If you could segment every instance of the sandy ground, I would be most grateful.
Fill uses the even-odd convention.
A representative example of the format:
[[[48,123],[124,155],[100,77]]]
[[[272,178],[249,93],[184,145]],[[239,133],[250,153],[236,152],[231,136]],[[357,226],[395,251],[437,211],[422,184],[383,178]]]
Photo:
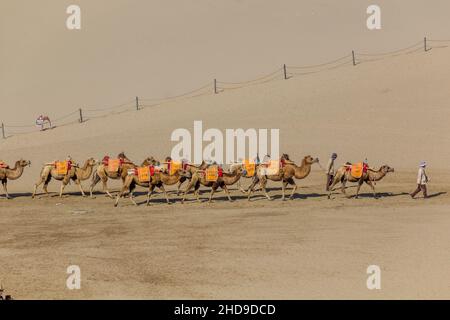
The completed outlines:
[[[236,202],[228,203],[222,193],[217,194],[212,204],[191,202],[181,205],[174,193],[171,198],[175,203],[169,206],[164,203],[160,194],[149,208],[144,205],[135,207],[125,200],[115,209],[111,200],[99,194],[96,199],[84,199],[74,194],[61,200],[57,197],[32,200],[26,195],[19,195],[13,200],[0,202],[1,277],[9,293],[18,299],[141,298],[159,299],[174,298],[214,299],[218,298],[277,299],[329,298],[354,299],[392,298],[397,299],[450,299],[450,244],[449,187],[445,182],[450,174],[436,175],[430,190],[432,198],[413,200],[405,193],[411,191],[414,173],[396,172],[377,185],[380,199],[372,199],[368,187],[363,187],[361,199],[347,199],[337,192],[329,201],[322,190],[323,174],[315,170],[307,180],[299,181],[301,187],[295,200],[281,202],[279,186],[273,183],[271,193],[276,194],[276,200],[269,202],[259,194],[249,203],[238,191],[233,191]],[[368,290],[366,286],[366,267],[379,264],[382,274],[382,290]],[[66,268],[70,265],[80,265],[82,276],[81,291],[66,289]],[[139,204],[145,201],[145,190],[140,189]]]

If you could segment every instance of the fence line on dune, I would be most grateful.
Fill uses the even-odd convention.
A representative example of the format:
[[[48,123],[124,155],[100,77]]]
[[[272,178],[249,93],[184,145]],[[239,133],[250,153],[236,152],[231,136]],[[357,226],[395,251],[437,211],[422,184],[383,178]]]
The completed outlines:
[[[216,79],[187,92],[167,97],[159,98],[144,98],[136,97],[117,105],[100,107],[96,106],[89,106],[84,108],[80,108],[70,113],[62,115],[51,121],[51,128],[67,126],[76,123],[83,123],[88,120],[107,117],[111,115],[158,106],[179,100],[192,98],[209,95],[214,95],[226,91],[239,89],[282,79],[287,80],[291,78],[331,70],[350,65],[356,66],[362,63],[377,61],[401,55],[405,55],[417,52],[422,50],[426,52],[433,48],[446,47],[450,44],[450,39],[427,39],[425,36],[424,39],[409,46],[388,52],[374,53],[356,52],[353,50],[349,53],[333,60],[318,64],[299,66],[285,65],[268,73],[251,80],[236,82],[219,81]],[[3,140],[11,136],[27,134],[41,130],[36,125],[6,125],[2,122],[0,127]]]

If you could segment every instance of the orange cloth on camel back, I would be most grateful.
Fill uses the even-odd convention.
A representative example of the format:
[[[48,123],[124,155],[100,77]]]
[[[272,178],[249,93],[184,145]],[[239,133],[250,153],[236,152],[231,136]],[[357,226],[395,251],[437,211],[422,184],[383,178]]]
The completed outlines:
[[[56,161],[55,165],[56,169],[58,175],[65,175],[68,173],[72,166],[72,162],[70,161]]]
[[[0,160],[0,168],[6,169],[4,168],[9,168],[9,166],[4,162]]]
[[[205,171],[205,177],[206,181],[212,182],[216,182],[219,176],[219,169],[217,165],[212,165],[214,166],[209,166]]]
[[[120,159],[108,159],[108,171],[111,172],[118,172],[121,165],[122,165],[123,161]]]
[[[357,164],[352,164],[350,168],[352,177],[358,179],[362,177],[363,173],[366,173],[368,169],[368,165],[365,163],[355,163]]]

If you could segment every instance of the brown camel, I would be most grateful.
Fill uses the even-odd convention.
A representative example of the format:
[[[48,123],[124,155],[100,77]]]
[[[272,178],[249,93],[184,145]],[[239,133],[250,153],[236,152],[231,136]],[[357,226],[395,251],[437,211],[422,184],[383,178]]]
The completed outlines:
[[[291,161],[288,154],[282,154],[281,158],[280,156],[280,161],[284,161],[285,163],[289,163],[293,164],[294,162]],[[250,186],[249,186],[246,191],[241,185],[241,180],[239,180],[237,184],[237,188],[243,193],[247,195],[250,189]],[[255,178],[258,168],[258,167],[262,165],[261,163],[256,163],[255,168],[255,175],[253,176],[242,176],[242,178],[251,179],[253,183],[253,181]],[[257,190],[255,185],[253,191],[253,192],[258,190],[259,188],[259,186]],[[235,164],[231,165],[234,166]]]
[[[275,175],[266,175],[263,165],[258,166],[257,171],[252,183],[248,189],[248,200],[250,200],[252,192],[253,192],[256,185],[259,182],[261,190],[263,191],[268,200],[272,200],[266,190],[266,185],[268,180],[279,182],[277,181],[282,181],[282,200],[285,200],[285,189],[288,184],[293,185],[292,193],[289,198],[292,200],[296,190],[297,190],[297,186],[294,179],[303,179],[307,177],[310,173],[312,164],[320,162],[318,158],[313,158],[309,155],[305,157],[302,161],[301,166],[297,166],[294,162],[291,161],[287,155],[285,155],[285,166],[279,170],[279,173]]]
[[[183,170],[178,170],[172,176],[168,173],[162,171],[153,173],[155,174],[150,177],[150,181],[146,182],[141,182],[136,174],[128,175],[125,180],[122,188],[116,198],[115,205],[113,206],[117,206],[121,197],[128,193],[131,201],[134,205],[137,205],[133,198],[133,193],[136,186],[140,186],[148,189],[147,204],[148,206],[150,203],[150,199],[153,192],[156,187],[163,191],[165,197],[168,204],[170,204],[170,201],[165,190],[164,185],[173,185],[179,183],[182,177],[186,177]],[[147,166],[152,164],[146,162],[142,164],[142,166]]]
[[[90,186],[90,197],[94,199],[93,193],[93,189],[101,180],[103,185],[103,190],[110,198],[114,199],[107,186],[108,179],[116,180],[121,179],[124,184],[126,178],[128,174],[128,169],[133,169],[137,167],[133,162],[126,157],[124,153],[120,153],[118,158],[123,160],[122,164],[119,168],[117,172],[112,172],[108,171],[108,166],[102,163],[98,165],[92,177],[92,182]],[[142,163],[149,163],[156,164],[157,161],[152,157],[149,157]]]
[[[8,180],[15,180],[19,179],[22,175],[25,167],[31,165],[31,162],[26,160],[20,160],[16,161],[14,168],[8,168],[10,167],[2,168],[0,170],[0,180],[1,180],[6,199],[10,199],[10,197],[7,190],[7,184]]]
[[[62,199],[63,189],[69,184],[71,180],[74,181],[79,188],[83,197],[86,196],[81,185],[81,181],[89,179],[97,162],[93,158],[89,158],[82,167],[76,165],[72,165],[71,169],[64,175],[59,175],[54,165],[50,164],[46,164],[42,169],[40,175],[39,181],[35,184],[33,193],[32,198],[34,198],[37,190],[38,186],[44,183],[43,189],[49,197],[47,187],[52,178],[62,182],[59,195]]]
[[[233,185],[238,182],[242,175],[243,171],[242,164],[234,167],[231,173],[223,172],[223,177],[218,177],[217,181],[207,181],[203,172],[203,170],[197,170],[193,176],[183,195],[182,203],[184,203],[187,194],[193,186],[194,188],[194,195],[196,195],[197,201],[201,203],[199,196],[199,189],[201,185],[211,189],[208,203],[211,203],[213,195],[219,187],[225,191],[229,201],[232,202],[229,191],[227,186]]]
[[[337,183],[341,182],[341,190],[344,195],[349,198],[345,191],[346,187],[345,186],[347,182],[358,182],[355,198],[358,198],[360,189],[364,182],[369,185],[372,189],[374,198],[378,198],[377,197],[374,185],[376,181],[379,181],[385,177],[388,172],[394,172],[394,168],[392,168],[387,165],[381,166],[378,170],[370,169],[370,168],[365,172],[364,172],[360,178],[356,178],[351,175],[351,171],[349,169],[349,165],[344,165],[338,169],[331,185],[328,197],[330,200],[333,188]]]

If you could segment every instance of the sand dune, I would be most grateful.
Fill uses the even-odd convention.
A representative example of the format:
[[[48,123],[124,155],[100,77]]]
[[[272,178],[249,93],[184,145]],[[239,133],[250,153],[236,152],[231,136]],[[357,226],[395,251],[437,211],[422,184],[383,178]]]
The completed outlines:
[[[450,112],[447,106],[447,90],[445,84],[450,77],[448,57],[450,52],[449,48],[435,48],[430,51],[413,53],[360,64],[354,67],[349,64],[334,70],[283,80],[275,80],[271,82],[246,88],[177,101],[146,109],[90,120],[82,124],[74,124],[43,132],[14,136],[2,141],[2,158],[10,162],[22,157],[33,161],[33,165],[21,180],[10,185],[23,190],[29,188],[38,175],[42,163],[56,159],[63,159],[69,154],[79,162],[90,157],[100,158],[104,155],[125,151],[137,162],[150,154],[160,158],[169,154],[176,143],[170,141],[170,134],[177,128],[186,128],[192,132],[194,120],[202,120],[204,128],[245,128],[280,128],[280,149],[298,160],[305,155],[311,154],[325,160],[333,150],[340,155],[340,161],[358,161],[367,157],[372,165],[377,166],[386,163],[398,169],[414,170],[421,159],[429,161],[431,174],[434,169],[446,170],[450,159],[450,153],[441,147],[447,145],[449,132],[447,122]]]

